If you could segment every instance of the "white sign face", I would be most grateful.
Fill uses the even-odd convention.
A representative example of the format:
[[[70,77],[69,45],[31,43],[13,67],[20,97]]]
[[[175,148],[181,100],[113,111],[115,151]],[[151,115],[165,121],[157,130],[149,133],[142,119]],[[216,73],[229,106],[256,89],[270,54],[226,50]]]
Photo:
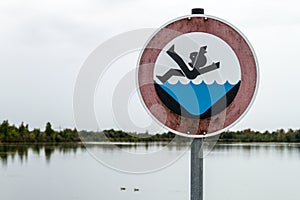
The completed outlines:
[[[232,84],[236,84],[237,82],[241,80],[241,74],[240,65],[237,57],[231,47],[221,39],[211,34],[200,32],[195,32],[191,33],[184,34],[174,39],[165,46],[163,51],[161,51],[159,55],[155,64],[154,73],[154,80],[158,83],[163,83],[156,77],[162,75],[171,69],[180,69],[179,65],[166,53],[174,44],[174,49],[177,54],[183,59],[186,64],[186,66],[190,71],[194,68],[188,63],[192,63],[193,55],[197,55],[201,48],[206,47],[205,52],[204,50],[202,56],[206,58],[206,62],[203,67],[207,66],[215,62],[219,62],[220,64],[219,68],[208,73],[203,74],[198,76],[194,79],[190,79],[185,76],[174,76],[167,80],[171,84],[175,84],[179,81],[183,84],[188,84],[191,80],[194,84],[198,84],[203,81],[207,84],[211,84],[216,81],[219,84],[223,84],[227,81]]]
[[[154,79],[156,91],[161,100],[170,110],[179,115],[189,118],[208,118],[224,110],[233,100],[238,91],[241,78],[241,74],[240,65],[236,55],[229,45],[219,38],[211,34],[196,32],[184,34],[174,39],[167,44],[160,53],[154,67]],[[215,107],[219,110],[213,113],[210,111]],[[227,98],[226,102],[221,100]],[[230,100],[227,96],[231,96]]]

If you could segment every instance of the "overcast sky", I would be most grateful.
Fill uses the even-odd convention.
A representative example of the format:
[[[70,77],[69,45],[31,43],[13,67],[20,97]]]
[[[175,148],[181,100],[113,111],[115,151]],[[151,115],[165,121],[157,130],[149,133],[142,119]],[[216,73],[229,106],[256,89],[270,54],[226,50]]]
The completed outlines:
[[[196,7],[206,8],[204,13],[222,18],[238,27],[250,41],[256,52],[260,68],[260,85],[256,100],[247,115],[236,125],[235,129],[251,128],[257,130],[275,130],[279,128],[300,128],[300,105],[299,79],[300,73],[299,55],[300,38],[300,26],[299,1],[294,0],[268,1],[253,0],[249,1],[230,0],[226,1],[207,0],[203,1],[197,0],[186,1],[180,0],[153,0],[149,1],[135,0],[81,0],[11,0],[7,1],[0,1],[0,97],[0,120],[8,119],[11,123],[18,124],[22,122],[29,123],[31,128],[38,127],[43,128],[47,121],[52,122],[54,127],[74,127],[72,100],[75,81],[81,66],[90,53],[100,44],[110,38],[125,31],[142,28],[157,28],[173,19],[190,13],[190,9]]]

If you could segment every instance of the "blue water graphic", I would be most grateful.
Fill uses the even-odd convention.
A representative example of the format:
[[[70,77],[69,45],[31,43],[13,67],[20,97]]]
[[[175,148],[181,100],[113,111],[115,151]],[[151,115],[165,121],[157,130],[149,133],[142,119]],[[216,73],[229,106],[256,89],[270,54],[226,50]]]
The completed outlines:
[[[239,84],[240,81],[235,84],[232,84],[227,81],[223,84],[219,84],[215,82],[211,84],[207,84],[203,81],[199,84],[195,84],[191,81],[187,84],[183,84],[179,81],[175,84],[169,84],[168,81],[163,84],[159,84],[164,91],[166,92],[184,108],[192,115],[200,115],[206,112],[210,108],[219,100],[229,91],[236,85]]]

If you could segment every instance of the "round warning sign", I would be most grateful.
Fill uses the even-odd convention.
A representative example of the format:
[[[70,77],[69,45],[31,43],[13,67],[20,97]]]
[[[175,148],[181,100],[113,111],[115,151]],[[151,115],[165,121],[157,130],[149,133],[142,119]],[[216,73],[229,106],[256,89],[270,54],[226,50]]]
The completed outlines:
[[[186,136],[199,137],[214,135],[219,133],[240,119],[249,108],[254,99],[257,88],[258,76],[258,67],[256,58],[253,50],[249,42],[238,30],[228,23],[220,19],[211,16],[201,15],[192,15],[183,17],[169,23],[165,26],[159,29],[149,40],[141,54],[139,62],[138,75],[138,80],[139,88],[142,100],[152,116],[157,119],[160,123],[175,132]]]

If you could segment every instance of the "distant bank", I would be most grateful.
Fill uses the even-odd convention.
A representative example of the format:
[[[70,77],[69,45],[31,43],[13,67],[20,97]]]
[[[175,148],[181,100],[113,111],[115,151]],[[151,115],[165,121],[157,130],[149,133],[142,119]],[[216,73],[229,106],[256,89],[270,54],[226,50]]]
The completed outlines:
[[[160,134],[151,135],[147,133],[128,133],[123,131],[111,129],[109,130],[105,130],[101,133],[95,132],[82,131],[78,132],[75,128],[71,129],[67,128],[59,131],[52,129],[51,123],[47,122],[44,130],[34,129],[30,131],[27,124],[22,123],[18,126],[9,124],[8,120],[4,120],[0,125],[0,143],[57,143],[76,142],[80,142],[82,137],[86,141],[102,142],[108,139],[113,142],[168,142],[174,139],[175,134],[171,132]],[[266,131],[262,133],[248,129],[240,131],[230,131],[224,132],[220,135],[219,140],[221,142],[292,142],[300,142],[300,130],[287,129],[289,130],[280,129],[272,132]],[[185,141],[181,137],[180,141]]]

